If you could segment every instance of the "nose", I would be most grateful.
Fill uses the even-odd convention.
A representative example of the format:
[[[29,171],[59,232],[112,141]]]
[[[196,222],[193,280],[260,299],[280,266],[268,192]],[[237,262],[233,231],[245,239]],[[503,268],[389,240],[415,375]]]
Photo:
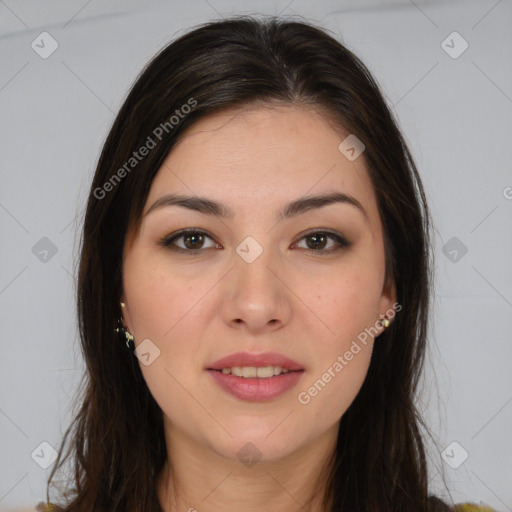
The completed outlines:
[[[272,258],[269,251],[264,251],[257,259],[249,263],[237,254],[234,259],[234,267],[228,274],[223,282],[224,289],[222,295],[222,315],[224,322],[231,327],[255,334],[277,330],[281,328],[289,322],[292,314],[292,300],[293,294],[286,284],[286,278],[276,258]]]

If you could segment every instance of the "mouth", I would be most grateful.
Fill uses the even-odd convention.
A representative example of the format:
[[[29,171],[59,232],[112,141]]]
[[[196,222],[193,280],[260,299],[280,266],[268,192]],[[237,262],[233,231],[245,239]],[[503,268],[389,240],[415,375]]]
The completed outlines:
[[[296,386],[306,369],[299,363],[281,354],[266,352],[268,353],[253,354],[245,352],[240,352],[220,359],[205,368],[219,388],[237,399],[252,402],[265,402],[275,398]]]
[[[207,370],[221,371],[227,374],[231,373],[235,375],[250,378],[261,376],[261,378],[271,377],[283,373],[294,371],[303,371],[304,367],[296,361],[282,354],[271,352],[258,353],[238,352],[222,358],[208,365]]]
[[[237,366],[220,369],[209,368],[209,370],[221,373],[224,375],[231,375],[247,379],[255,378],[262,379],[266,379],[286,374],[292,372],[302,372],[305,370],[291,370],[278,366],[268,365],[270,366],[250,367],[237,367]]]

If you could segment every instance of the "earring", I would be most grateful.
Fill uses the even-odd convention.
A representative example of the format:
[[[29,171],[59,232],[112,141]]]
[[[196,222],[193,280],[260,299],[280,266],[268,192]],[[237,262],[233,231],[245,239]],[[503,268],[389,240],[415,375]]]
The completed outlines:
[[[119,319],[118,322],[119,327],[115,328],[115,330],[118,334],[121,341],[125,341],[126,345],[130,350],[134,350],[134,336],[128,331],[126,329],[122,323],[122,319]]]
[[[135,347],[134,344],[134,337],[126,328],[123,323],[122,318],[118,318],[118,327],[114,330],[119,334],[120,340],[125,342],[128,348],[133,351]],[[123,309],[125,307],[125,303],[121,302],[120,304]]]
[[[389,327],[390,323],[389,319],[388,319],[385,315],[383,319],[379,321],[381,326],[385,328]]]

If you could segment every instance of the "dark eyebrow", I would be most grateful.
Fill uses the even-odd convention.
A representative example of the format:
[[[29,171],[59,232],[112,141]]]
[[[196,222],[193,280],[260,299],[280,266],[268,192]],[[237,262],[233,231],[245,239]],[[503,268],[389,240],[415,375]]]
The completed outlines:
[[[359,201],[355,198],[343,193],[336,192],[312,196],[306,196],[293,201],[288,204],[278,213],[277,218],[278,221],[296,216],[306,212],[312,209],[320,208],[331,204],[338,203],[348,204],[356,207],[363,215],[368,223],[368,216],[365,210]],[[234,212],[228,207],[217,202],[203,197],[195,196],[188,196],[176,194],[168,194],[157,199],[146,212],[145,215],[157,209],[170,206],[180,206],[204,214],[224,218],[234,218]]]
[[[368,215],[361,203],[357,199],[350,195],[338,192],[334,192],[312,196],[306,196],[290,203],[279,213],[278,220],[280,220],[298,215],[312,209],[319,208],[332,204],[339,203],[352,205],[358,209],[363,215],[368,222]]]

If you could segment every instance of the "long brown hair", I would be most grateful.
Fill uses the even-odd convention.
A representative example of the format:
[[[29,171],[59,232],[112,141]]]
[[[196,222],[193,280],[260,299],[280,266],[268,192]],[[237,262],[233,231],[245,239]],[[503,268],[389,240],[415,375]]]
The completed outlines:
[[[57,461],[48,479],[47,498],[49,502],[51,482],[67,461],[72,463],[67,489],[55,511],[160,511],[155,482],[167,457],[161,411],[146,385],[136,359],[113,332],[121,313],[119,303],[122,290],[122,254],[127,232],[138,225],[152,180],[180,136],[200,117],[234,107],[276,102],[316,108],[365,144],[364,158],[375,190],[384,231],[387,277],[395,282],[398,303],[403,307],[375,346],[366,379],[353,403],[341,418],[337,446],[330,462],[324,506],[329,511],[423,512],[450,509],[439,500],[428,496],[427,462],[421,429],[426,427],[415,404],[425,353],[432,281],[431,221],[421,180],[410,153],[374,79],[363,63],[337,40],[312,24],[279,18],[257,18],[244,16],[203,24],[166,46],[144,69],[130,91],[115,120],[101,152],[88,200],[82,236],[77,292],[79,331],[86,369],[76,400],[77,410],[60,446]],[[143,146],[149,149],[142,159],[132,155]]]

